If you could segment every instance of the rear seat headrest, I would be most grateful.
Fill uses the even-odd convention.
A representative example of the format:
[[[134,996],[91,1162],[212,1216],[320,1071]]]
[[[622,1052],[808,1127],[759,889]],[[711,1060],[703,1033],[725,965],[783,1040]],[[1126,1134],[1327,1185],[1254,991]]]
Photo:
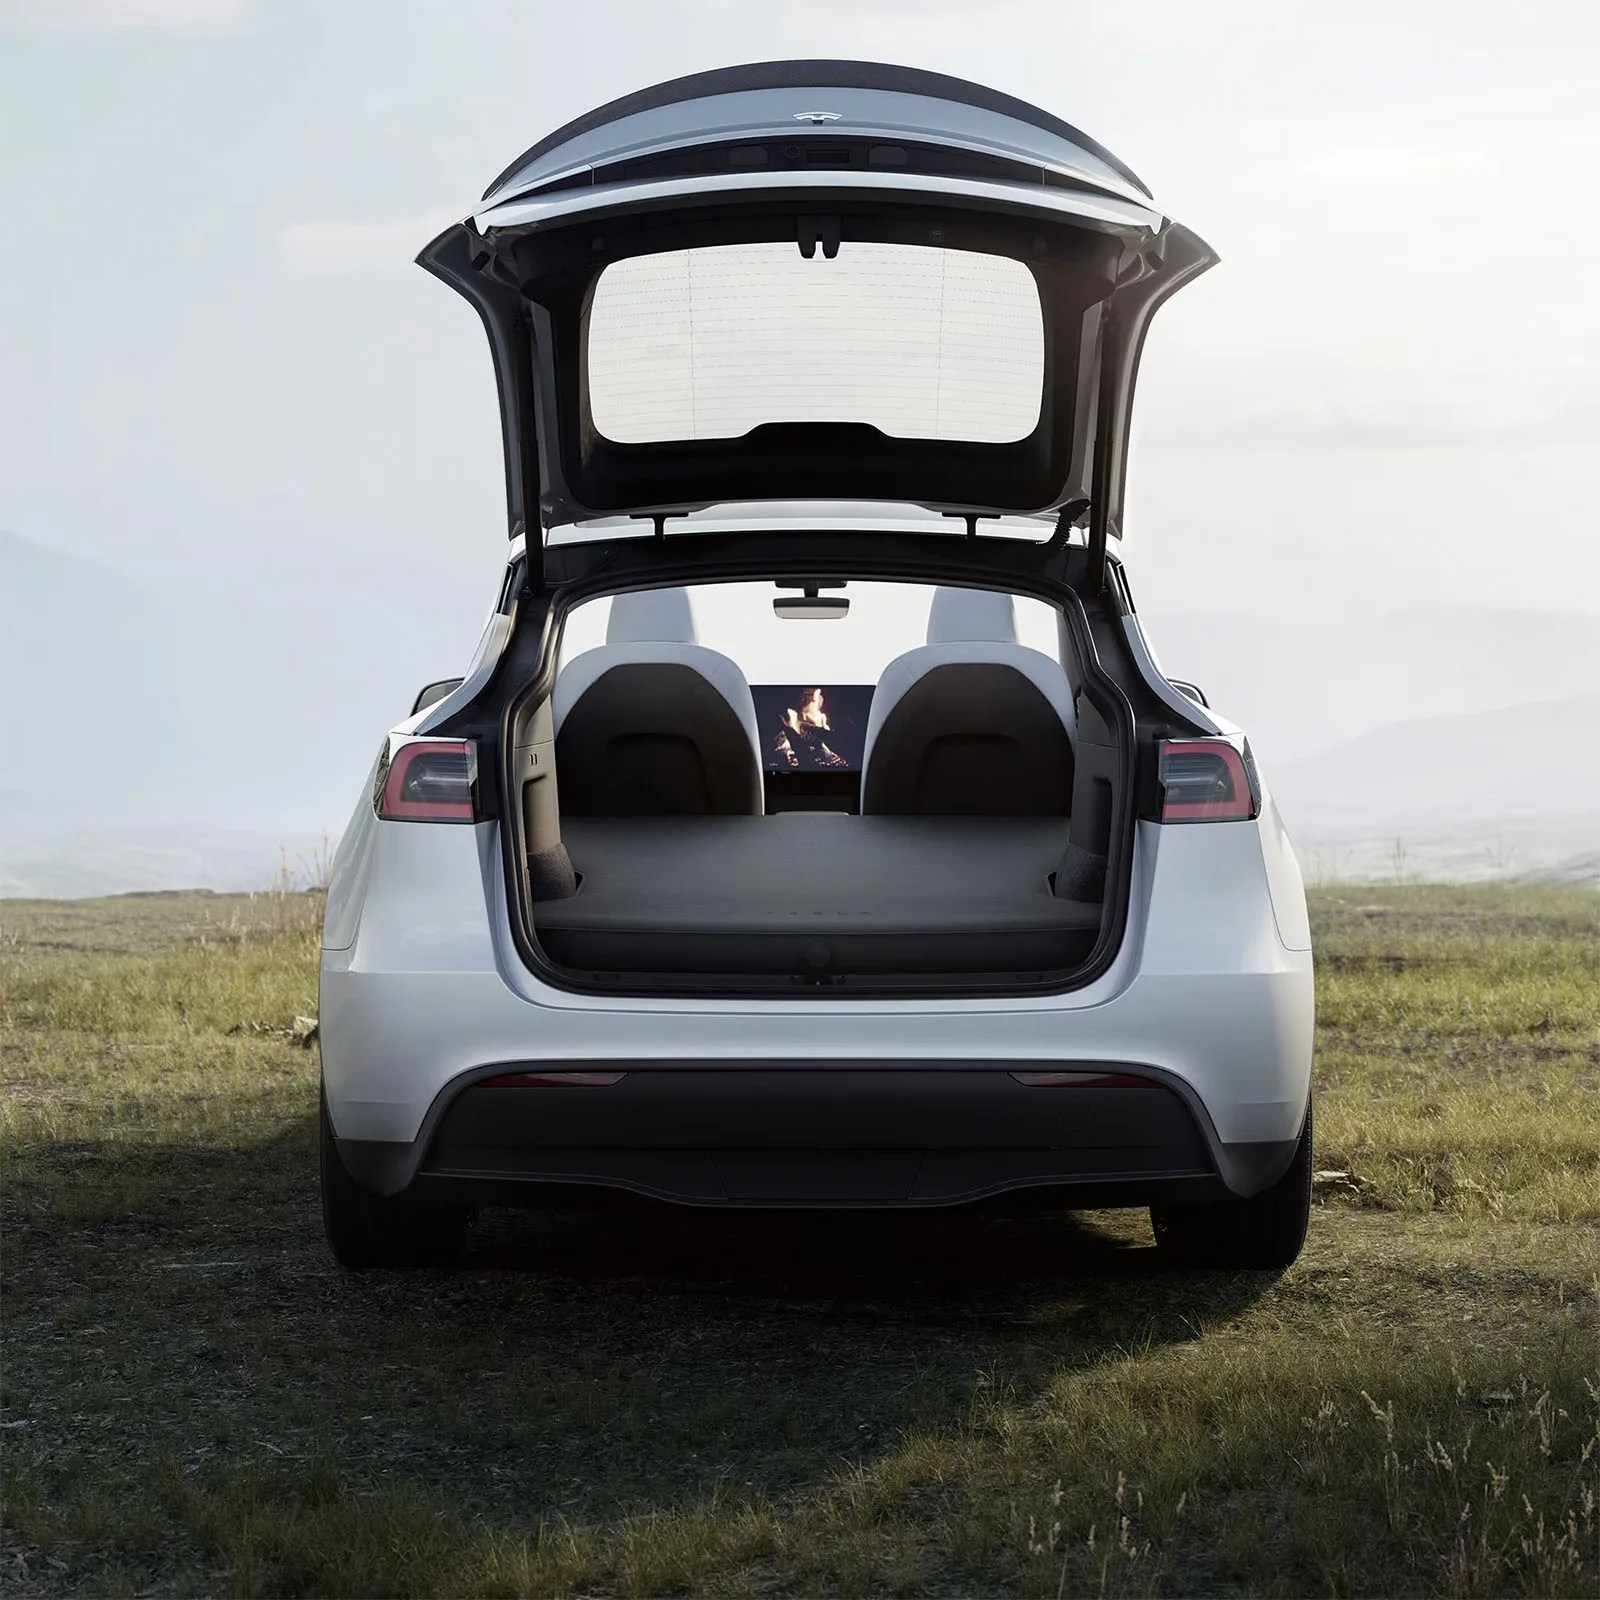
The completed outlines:
[[[931,645],[973,641],[1017,643],[1013,598],[1010,594],[954,587],[939,587],[935,591],[930,610],[925,641]]]
[[[650,642],[697,643],[697,633],[688,594],[682,586],[617,594],[612,598],[606,636],[608,644]]]

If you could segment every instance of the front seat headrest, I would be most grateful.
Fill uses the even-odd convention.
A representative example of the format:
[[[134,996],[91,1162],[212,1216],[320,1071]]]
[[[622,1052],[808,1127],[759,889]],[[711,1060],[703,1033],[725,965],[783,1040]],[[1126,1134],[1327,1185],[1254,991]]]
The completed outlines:
[[[647,642],[697,643],[697,632],[687,591],[680,587],[620,593],[612,598],[606,638],[608,645]]]
[[[940,587],[935,590],[930,609],[925,642],[935,645],[972,641],[1017,643],[1013,597],[1007,593],[950,587]]]

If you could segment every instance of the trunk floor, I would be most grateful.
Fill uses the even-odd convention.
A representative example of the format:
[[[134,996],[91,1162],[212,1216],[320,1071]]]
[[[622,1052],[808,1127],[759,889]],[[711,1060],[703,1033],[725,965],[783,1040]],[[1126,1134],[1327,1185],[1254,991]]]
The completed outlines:
[[[551,958],[565,965],[593,971],[782,974],[813,978],[851,974],[993,973],[1061,969],[1084,960],[1099,930],[1101,907],[1055,898],[1048,883],[1066,845],[1069,824],[1065,818],[906,817],[792,811],[761,817],[563,818],[562,834],[582,883],[575,897],[535,905],[536,934]]]

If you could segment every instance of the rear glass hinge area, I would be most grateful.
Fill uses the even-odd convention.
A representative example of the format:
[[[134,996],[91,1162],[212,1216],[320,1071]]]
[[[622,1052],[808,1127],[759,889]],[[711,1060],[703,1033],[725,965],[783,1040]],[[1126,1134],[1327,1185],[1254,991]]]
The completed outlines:
[[[825,259],[832,260],[838,256],[842,241],[842,222],[839,216],[800,216],[797,220],[797,236],[801,255],[808,260],[814,259],[820,244]]]

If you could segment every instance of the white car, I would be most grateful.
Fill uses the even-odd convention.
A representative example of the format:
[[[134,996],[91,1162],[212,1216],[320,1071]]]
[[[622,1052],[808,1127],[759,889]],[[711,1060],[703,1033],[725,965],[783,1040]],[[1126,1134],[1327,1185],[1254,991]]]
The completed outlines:
[[[895,66],[812,61],[737,67],[668,82],[598,109],[536,144],[418,258],[471,304],[487,329],[502,412],[510,542],[504,580],[470,672],[429,688],[387,739],[334,862],[321,961],[322,1205],[334,1255],[349,1267],[452,1261],[480,1204],[550,1204],[601,1188],[705,1207],[948,1207],[1034,1190],[1070,1206],[1149,1206],[1159,1247],[1182,1264],[1281,1269],[1302,1247],[1310,1205],[1313,966],[1302,876],[1246,740],[1191,687],[1165,678],[1142,632],[1119,550],[1129,411],[1143,338],[1156,307],[1215,259],[1114,156],[1051,114],[976,84]]]

